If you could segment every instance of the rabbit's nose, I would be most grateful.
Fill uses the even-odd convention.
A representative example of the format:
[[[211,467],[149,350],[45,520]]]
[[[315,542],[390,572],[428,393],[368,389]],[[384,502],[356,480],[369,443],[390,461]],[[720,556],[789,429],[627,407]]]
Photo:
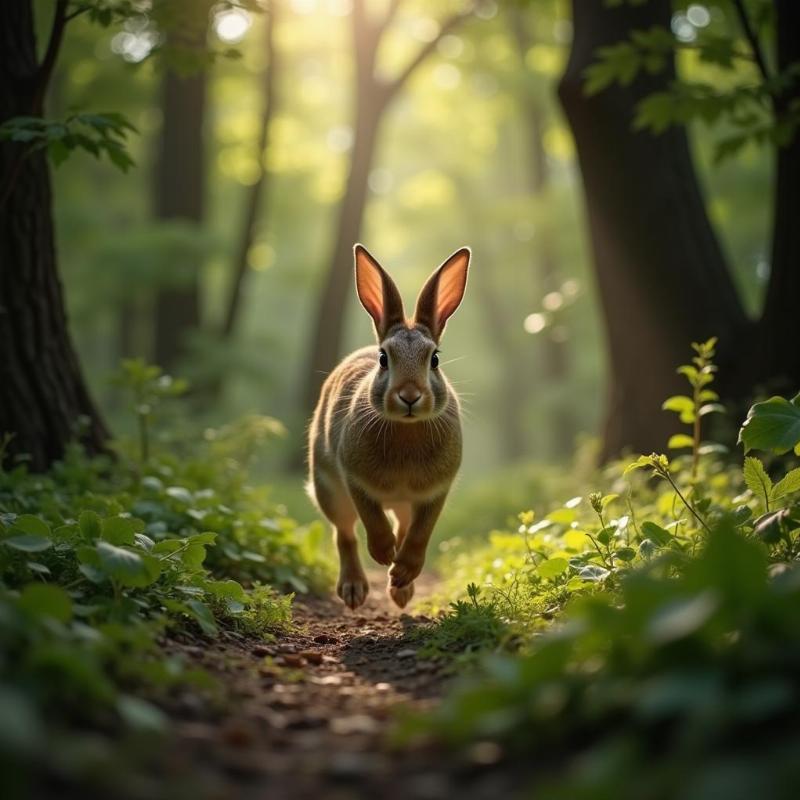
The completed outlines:
[[[398,391],[397,394],[400,400],[404,403],[411,409],[416,402],[421,398],[422,394],[416,387],[408,386]]]

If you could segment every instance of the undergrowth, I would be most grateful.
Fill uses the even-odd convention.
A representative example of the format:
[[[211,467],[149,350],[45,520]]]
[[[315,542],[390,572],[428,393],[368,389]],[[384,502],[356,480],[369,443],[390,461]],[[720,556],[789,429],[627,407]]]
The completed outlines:
[[[800,468],[791,469],[792,452],[800,456],[800,395],[791,400],[777,397],[753,405],[739,435],[745,451],[767,450],[766,461],[746,454],[743,465],[702,436],[705,417],[723,410],[713,389],[715,340],[695,345],[694,359],[679,369],[691,386],[690,394],[667,399],[663,408],[677,413],[689,432],[671,437],[668,448],[685,454],[652,454],[606,466],[597,485],[538,516],[530,509],[519,514],[517,530],[494,530],[481,548],[453,548],[447,552],[447,587],[464,596],[422,634],[430,651],[442,656],[459,648],[485,653],[471,677],[457,686],[436,712],[404,722],[400,736],[433,738],[470,753],[473,747],[527,773],[537,796],[565,798],[712,798],[791,797],[798,776],[800,697],[800,570]],[[491,619],[476,636],[475,619]]]
[[[46,474],[30,474],[24,462],[3,469],[3,452],[0,446],[0,764],[14,765],[13,778],[21,792],[30,795],[23,784],[49,775],[62,779],[84,775],[99,760],[109,770],[127,738],[144,735],[151,741],[169,727],[159,705],[178,687],[211,690],[210,678],[170,652],[169,638],[176,635],[211,639],[223,630],[264,638],[291,627],[291,592],[321,590],[329,586],[330,565],[320,549],[322,529],[318,524],[301,528],[270,500],[267,490],[248,486],[245,476],[254,445],[275,431],[275,421],[253,417],[166,452],[153,445],[151,430],[160,402],[177,393],[158,369],[130,361],[120,381],[131,383],[139,417],[138,444],[119,443],[117,457],[87,458],[76,445]],[[75,758],[63,759],[65,740]]]

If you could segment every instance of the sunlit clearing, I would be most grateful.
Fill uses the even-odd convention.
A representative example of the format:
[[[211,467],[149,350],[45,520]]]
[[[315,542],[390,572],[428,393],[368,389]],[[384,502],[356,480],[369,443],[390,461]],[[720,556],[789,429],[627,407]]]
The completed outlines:
[[[246,11],[239,9],[230,9],[216,14],[213,23],[216,34],[221,40],[227,43],[236,43],[241,41],[251,26],[251,17]]]
[[[532,334],[537,334],[544,330],[547,324],[546,316],[541,313],[532,313],[525,318],[523,325],[525,332]]]

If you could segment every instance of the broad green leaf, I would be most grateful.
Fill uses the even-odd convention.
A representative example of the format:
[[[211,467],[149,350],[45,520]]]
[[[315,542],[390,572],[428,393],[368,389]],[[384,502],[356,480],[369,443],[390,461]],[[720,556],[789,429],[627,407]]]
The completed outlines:
[[[114,545],[133,545],[135,540],[135,531],[136,527],[132,519],[118,516],[105,519],[102,522],[102,538]]]
[[[86,539],[95,540],[101,536],[102,528],[102,523],[98,514],[93,511],[84,511],[79,516],[78,521],[80,530]]]
[[[694,441],[692,437],[686,434],[676,434],[671,436],[668,442],[668,449],[694,448]]]
[[[633,548],[629,547],[624,547],[615,551],[615,557],[625,562],[629,562],[633,560],[636,556],[636,552]]]
[[[41,583],[32,583],[25,586],[21,593],[18,603],[19,607],[32,615],[40,617],[44,616],[53,618],[64,623],[68,622],[72,617],[72,600],[64,589],[56,585]]]
[[[768,450],[780,454],[786,453],[800,444],[800,394],[790,401],[776,395],[765,401],[754,404],[750,409],[746,419],[739,432],[739,442],[743,444],[746,453],[753,449]]]
[[[762,463],[759,459],[752,457],[746,457],[744,461],[743,472],[745,482],[750,491],[763,502],[766,510],[769,510],[769,501],[773,486],[772,481],[766,471]]]
[[[789,472],[786,476],[775,484],[770,493],[770,500],[775,501],[789,494],[800,491],[800,468],[796,468]]]
[[[100,541],[96,548],[101,569],[116,581],[126,586],[137,587],[145,587],[155,582],[159,577],[161,566],[159,560],[146,554],[141,554],[129,549],[118,547],[104,541]]]
[[[30,534],[23,534],[14,536],[1,540],[4,545],[23,552],[40,552],[48,549],[52,546],[52,542],[46,537]]]
[[[28,514],[24,514],[16,517],[11,527],[12,531],[18,531],[22,533],[40,537],[49,538],[51,534],[50,526],[43,520],[36,516]]]
[[[662,527],[651,521],[647,520],[641,524],[642,533],[650,540],[659,546],[663,547],[669,544],[674,537],[671,533]]]
[[[236,580],[222,580],[220,581],[205,581],[202,585],[208,592],[218,598],[234,600],[245,604],[249,602],[248,594],[241,585]]]
[[[651,456],[641,455],[633,462],[627,465],[623,472],[623,476],[627,476],[632,471],[653,466]]]
[[[537,565],[536,570],[541,577],[547,579],[551,579],[561,575],[569,569],[569,562],[563,558],[558,557],[548,559]]]

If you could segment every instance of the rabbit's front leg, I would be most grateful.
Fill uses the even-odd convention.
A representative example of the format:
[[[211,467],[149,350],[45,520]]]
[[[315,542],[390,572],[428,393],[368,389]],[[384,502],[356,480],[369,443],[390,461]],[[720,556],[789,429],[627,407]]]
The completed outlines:
[[[414,504],[411,524],[389,572],[390,587],[397,589],[407,586],[419,575],[424,565],[426,549],[435,525],[443,507],[446,497],[446,492],[429,501]]]
[[[373,499],[358,486],[349,483],[348,489],[359,516],[366,530],[368,550],[373,559],[381,565],[389,565],[394,558],[396,546],[394,534],[390,523],[380,503]]]

